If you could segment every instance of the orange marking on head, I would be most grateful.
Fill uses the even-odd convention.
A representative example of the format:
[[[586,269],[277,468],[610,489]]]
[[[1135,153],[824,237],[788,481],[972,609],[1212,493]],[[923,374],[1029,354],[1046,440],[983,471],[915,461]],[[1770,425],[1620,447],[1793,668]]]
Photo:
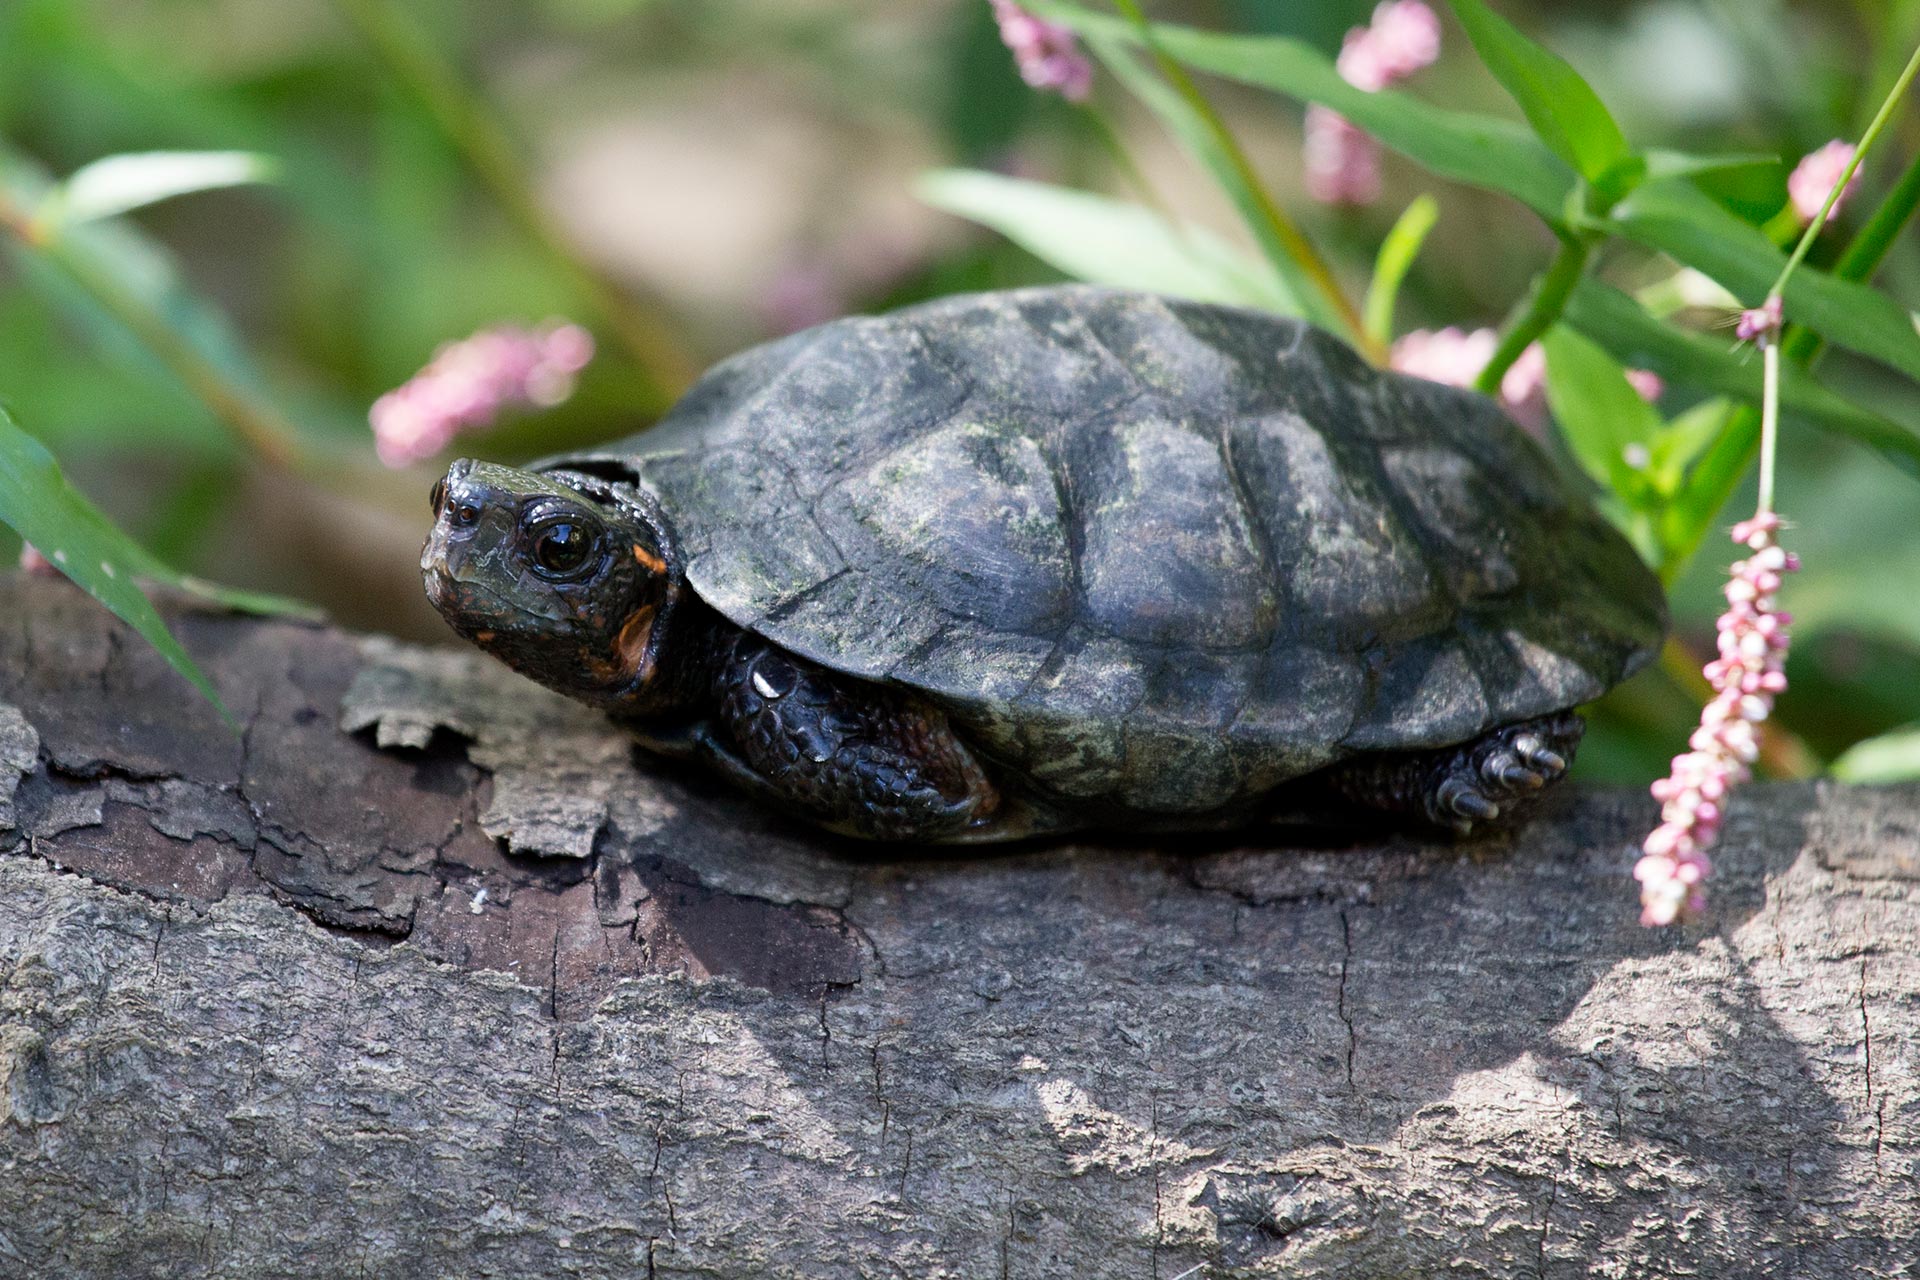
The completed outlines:
[[[632,549],[634,557],[642,567],[655,574],[665,574],[667,567],[665,560],[661,557],[636,544]]]
[[[495,636],[495,632],[488,630],[474,632],[474,641],[479,644],[485,644],[490,642]]]
[[[648,649],[657,610],[657,605],[649,604],[636,610],[623,624],[616,638],[616,653],[620,669],[631,678],[642,673],[648,658]]]

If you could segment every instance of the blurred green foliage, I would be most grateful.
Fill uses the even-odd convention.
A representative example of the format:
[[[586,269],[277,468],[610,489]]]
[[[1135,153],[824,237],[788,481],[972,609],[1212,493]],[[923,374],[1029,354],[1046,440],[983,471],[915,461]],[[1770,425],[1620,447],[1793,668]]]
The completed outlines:
[[[392,476],[375,467],[364,413],[448,340],[494,323],[570,315],[596,328],[603,352],[568,405],[473,441],[472,450],[510,461],[624,434],[643,424],[688,372],[779,328],[783,271],[805,267],[817,307],[860,310],[1075,273],[1283,307],[1306,288],[1274,227],[1236,225],[1235,209],[1261,212],[1248,190],[1223,199],[1158,129],[1156,111],[1221,175],[1233,157],[1136,53],[1140,33],[1103,5],[1035,5],[1095,29],[1147,104],[1105,76],[1088,111],[1024,89],[982,0],[821,0],[803,7],[732,0],[11,0],[0,8],[0,193],[33,211],[55,178],[130,152],[243,152],[272,159],[273,185],[198,190],[32,243],[11,235],[0,268],[0,399],[151,557],[205,577],[313,598],[353,624],[432,636],[412,565],[430,468]],[[1188,69],[1279,214],[1310,240],[1357,305],[1397,215],[1424,192],[1439,205],[1433,227],[1382,258],[1397,278],[1368,299],[1369,328],[1498,324],[1569,242],[1582,246],[1568,305],[1545,316],[1562,450],[1673,582],[1678,646],[1704,660],[1729,547],[1715,531],[1739,515],[1752,450],[1724,406],[1757,389],[1759,374],[1707,312],[1639,308],[1684,263],[1716,276],[1750,304],[1779,260],[1786,163],[1681,170],[1678,155],[1796,157],[1834,137],[1856,137],[1920,35],[1917,0],[1618,0],[1614,4],[1516,3],[1465,4],[1475,42],[1450,18],[1442,61],[1403,91],[1358,96],[1330,68],[1343,34],[1372,3],[1169,2],[1151,6],[1163,51]],[[1839,278],[1840,256],[1920,148],[1920,126],[1906,110],[1788,302],[1834,349],[1791,385],[1778,499],[1807,567],[1789,588],[1797,641],[1778,720],[1819,762],[1920,719],[1920,590],[1920,544],[1911,535],[1920,489],[1879,455],[1920,457],[1919,346],[1907,314],[1920,298],[1920,251],[1911,232],[1891,241],[1870,290]],[[1699,704],[1675,674],[1654,671],[1602,704],[1581,768],[1587,775],[1645,782],[1681,744]],[[1389,161],[1385,198],[1365,210],[1321,209],[1301,194],[1299,132],[1302,101],[1328,101],[1410,158]],[[1622,365],[1656,368],[1670,384],[1656,412],[1620,396]],[[1013,236],[980,235],[911,211],[913,190]],[[391,17],[429,65],[408,70],[368,32]],[[631,229],[592,216],[600,199],[640,200]],[[265,465],[253,431],[286,435],[285,465]],[[1573,82],[1536,57],[1534,40],[1563,54]],[[760,239],[720,229],[764,209]],[[1861,755],[1883,772],[1916,753]]]

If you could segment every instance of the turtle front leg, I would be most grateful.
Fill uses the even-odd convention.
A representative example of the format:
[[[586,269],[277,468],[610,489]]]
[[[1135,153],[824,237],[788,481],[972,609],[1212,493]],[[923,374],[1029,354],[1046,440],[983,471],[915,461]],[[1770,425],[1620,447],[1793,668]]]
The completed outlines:
[[[1325,770],[1318,778],[1336,797],[1386,813],[1409,816],[1436,827],[1470,835],[1476,823],[1495,821],[1565,775],[1584,731],[1584,721],[1570,711],[1499,728],[1467,743],[1428,751],[1392,753],[1356,758]]]
[[[1001,798],[972,753],[954,733],[944,713],[902,692],[834,674],[748,634],[739,638],[715,679],[719,710],[714,725],[697,745],[710,761],[747,788],[836,830],[874,839],[952,840],[990,822]]]

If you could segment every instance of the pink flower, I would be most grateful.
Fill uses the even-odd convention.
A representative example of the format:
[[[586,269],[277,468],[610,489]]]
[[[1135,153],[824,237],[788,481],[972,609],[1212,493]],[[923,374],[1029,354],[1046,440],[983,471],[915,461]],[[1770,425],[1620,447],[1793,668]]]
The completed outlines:
[[[594,349],[591,335],[580,326],[555,322],[538,331],[502,326],[441,347],[423,370],[403,386],[377,399],[369,413],[378,454],[384,465],[397,468],[436,455],[459,434],[490,425],[509,408],[557,406],[572,394],[576,376],[591,359]]]
[[[1803,157],[1790,176],[1787,184],[1790,201],[1799,220],[1803,226],[1811,223],[1818,215],[1854,157],[1856,147],[1843,140],[1835,140]],[[1830,217],[1837,217],[1842,206],[1858,184],[1858,170],[1834,204]]]
[[[1471,388],[1495,351],[1499,341],[1493,329],[1484,328],[1468,332],[1451,326],[1438,331],[1413,331],[1399,338],[1392,347],[1389,364],[1394,370],[1450,385]],[[1520,425],[1537,434],[1545,429],[1547,419],[1546,360],[1542,345],[1535,343],[1526,347],[1501,378],[1500,400]],[[1643,398],[1652,402],[1665,390],[1659,376],[1643,370],[1627,370],[1627,378]]]
[[[1305,181],[1309,195],[1320,203],[1357,206],[1369,204],[1379,196],[1381,148],[1375,140],[1338,113],[1317,104],[1306,109],[1304,144]]]
[[[1398,371],[1453,386],[1471,387],[1496,350],[1499,338],[1493,329],[1483,328],[1469,332],[1450,327],[1436,331],[1412,331],[1394,342],[1390,355],[1390,366]],[[1545,359],[1538,343],[1529,345],[1502,378],[1500,399],[1517,421],[1534,433],[1544,429],[1546,408],[1544,390]]]
[[[1057,92],[1071,102],[1083,101],[1092,89],[1093,65],[1080,50],[1073,34],[1067,27],[1041,19],[1027,12],[1012,0],[990,0],[1003,41],[1013,54],[1022,79],[1032,88]]]
[[[1435,62],[1440,51],[1441,28],[1437,16],[1423,0],[1385,0],[1375,8],[1369,26],[1353,28],[1347,33],[1336,66],[1342,77],[1355,86],[1368,91],[1378,91]]]
[[[1421,0],[1384,0],[1375,10],[1370,25],[1349,30],[1336,64],[1341,76],[1356,87],[1374,93],[1432,63],[1439,54],[1440,24],[1432,9]],[[1305,157],[1308,192],[1315,199],[1328,204],[1365,205],[1379,196],[1380,145],[1333,110],[1316,105],[1308,109],[1305,124]]]
[[[1498,336],[1492,329],[1482,328],[1470,332],[1451,326],[1437,331],[1418,330],[1407,333],[1393,344],[1390,357],[1391,367],[1398,371],[1453,386],[1470,386],[1496,350]]]
[[[1695,916],[1705,907],[1704,883],[1712,869],[1707,853],[1718,837],[1728,792],[1751,775],[1750,767],[1760,754],[1759,727],[1771,712],[1775,697],[1787,687],[1784,670],[1790,615],[1775,609],[1775,597],[1785,574],[1799,568],[1798,558],[1780,549],[1775,536],[1783,524],[1777,514],[1765,511],[1733,527],[1732,538],[1749,549],[1749,557],[1733,565],[1725,591],[1728,607],[1718,621],[1718,656],[1703,671],[1715,692],[1689,742],[1690,751],[1674,758],[1670,776],[1652,785],[1652,794],[1663,804],[1661,824],[1646,838],[1634,873],[1641,886],[1643,925],[1666,925]]]
[[[1546,362],[1544,348],[1537,342],[1526,347],[1503,376],[1501,381],[1500,398],[1514,418],[1532,433],[1539,435],[1545,431],[1547,419]]]
[[[1741,312],[1736,325],[1736,337],[1741,341],[1749,341],[1764,344],[1771,340],[1783,324],[1783,304],[1780,296],[1774,295],[1768,297],[1760,307]]]

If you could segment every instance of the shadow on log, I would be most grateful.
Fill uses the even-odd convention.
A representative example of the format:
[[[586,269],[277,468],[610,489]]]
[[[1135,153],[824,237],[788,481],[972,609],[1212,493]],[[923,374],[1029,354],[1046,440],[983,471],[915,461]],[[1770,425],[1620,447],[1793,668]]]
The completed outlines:
[[[693,776],[639,761],[609,724],[464,651],[425,651],[311,627],[176,611],[176,626],[244,723],[236,734],[135,638],[65,583],[0,577],[0,1176],[0,1276],[171,1276],[1123,1277],[1905,1275],[1920,1247],[1920,789],[1752,788],[1728,824],[1711,919],[1684,931],[1641,930],[1625,876],[1653,808],[1641,793],[1569,790],[1532,826],[1501,841],[1453,849],[1400,840],[1343,849],[1056,847],[964,858],[879,852],[815,837]]]

